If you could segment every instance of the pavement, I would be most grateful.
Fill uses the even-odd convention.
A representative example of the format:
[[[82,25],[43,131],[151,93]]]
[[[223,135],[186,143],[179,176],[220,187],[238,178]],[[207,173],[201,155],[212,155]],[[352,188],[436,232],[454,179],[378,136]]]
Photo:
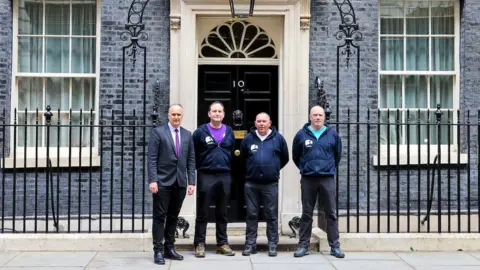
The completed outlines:
[[[237,270],[272,270],[336,269],[387,270],[420,269],[435,269],[476,270],[480,269],[480,252],[399,252],[348,252],[345,259],[337,259],[325,253],[314,252],[302,258],[294,258],[292,252],[280,252],[276,258],[267,257],[266,251],[247,257],[241,256],[238,251],[235,257],[228,257],[216,254],[212,251],[208,252],[206,257],[202,259],[195,258],[190,250],[180,253],[186,257],[184,261],[167,261],[166,265],[160,266],[153,264],[153,252],[0,252],[0,270],[12,270],[16,269],[31,270],[52,269],[56,270],[105,269],[162,269],[185,270],[191,269],[200,270],[214,269]]]

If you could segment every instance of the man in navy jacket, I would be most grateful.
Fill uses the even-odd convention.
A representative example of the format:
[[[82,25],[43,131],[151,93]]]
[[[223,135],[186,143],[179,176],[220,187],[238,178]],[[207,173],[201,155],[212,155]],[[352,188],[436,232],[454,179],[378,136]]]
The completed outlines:
[[[213,200],[215,204],[217,253],[229,256],[234,256],[235,254],[228,244],[227,229],[227,207],[229,200],[232,180],[230,175],[231,167],[232,154],[235,143],[235,140],[232,128],[222,123],[225,114],[223,105],[219,102],[215,102],[210,105],[208,114],[210,122],[202,125],[194,132],[193,137],[196,161],[198,194],[197,201],[197,210],[194,241],[195,251],[195,257],[200,258],[205,257],[205,243],[209,206]]]
[[[256,243],[258,227],[258,219],[260,208],[260,203],[263,203],[267,225],[267,236],[268,240],[269,256],[277,256],[278,230],[278,182],[280,175],[280,170],[288,163],[289,159],[288,147],[284,138],[275,128],[271,128],[271,121],[268,113],[261,113],[256,116],[255,125],[256,129],[247,134],[241,144],[241,153],[245,171],[245,180],[244,192],[247,211],[246,222],[246,240],[244,250],[242,254],[245,256],[256,253]]]
[[[342,145],[340,137],[336,131],[324,125],[325,117],[325,113],[323,108],[319,106],[314,106],[310,112],[310,123],[305,124],[303,128],[297,132],[293,142],[293,146],[292,154],[294,163],[300,169],[301,179],[302,214],[300,222],[299,237],[299,246],[294,255],[296,257],[302,257],[309,254],[308,251],[312,229],[312,219],[314,207],[316,203],[318,193],[322,196],[327,218],[327,235],[332,255],[338,258],[344,258],[344,253],[340,250],[338,224],[336,213],[335,184],[334,176],[341,157]]]

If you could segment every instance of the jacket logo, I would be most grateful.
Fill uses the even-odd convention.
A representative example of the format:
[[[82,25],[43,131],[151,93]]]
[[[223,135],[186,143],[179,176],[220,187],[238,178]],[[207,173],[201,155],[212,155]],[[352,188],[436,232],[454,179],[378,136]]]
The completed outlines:
[[[209,136],[208,135],[205,139],[206,144],[215,144],[214,139]]]
[[[305,143],[305,147],[310,148],[311,148],[313,144],[312,140],[306,140]]]
[[[255,153],[256,152],[258,151],[258,146],[254,144],[253,143],[250,147],[251,152]]]

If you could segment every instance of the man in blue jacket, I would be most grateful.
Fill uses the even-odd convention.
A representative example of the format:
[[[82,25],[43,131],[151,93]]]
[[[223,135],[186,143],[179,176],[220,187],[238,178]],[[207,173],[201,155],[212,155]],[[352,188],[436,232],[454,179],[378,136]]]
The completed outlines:
[[[210,204],[213,200],[215,204],[217,253],[229,256],[234,256],[235,254],[228,244],[227,229],[227,207],[229,200],[232,180],[230,175],[231,167],[232,154],[235,142],[234,134],[230,127],[222,123],[225,114],[223,105],[219,102],[215,102],[210,105],[208,114],[210,122],[202,125],[194,132],[193,137],[196,161],[198,194],[197,201],[197,210],[194,241],[195,251],[195,257],[200,258],[205,257],[205,244],[208,214]]]
[[[314,106],[310,112],[310,123],[305,124],[303,128],[297,132],[293,142],[293,147],[292,154],[294,163],[300,169],[301,179],[302,214],[300,222],[299,237],[299,246],[294,255],[296,257],[302,257],[309,254],[308,250],[312,229],[312,219],[314,207],[316,203],[318,193],[322,196],[327,218],[327,235],[329,244],[331,248],[330,254],[338,258],[344,258],[344,253],[340,250],[338,224],[336,213],[335,184],[334,176],[341,158],[342,144],[339,134],[334,130],[324,125],[325,117],[325,113],[323,108],[319,106]]]
[[[271,127],[271,121],[268,113],[261,113],[256,116],[255,125],[256,128],[246,135],[241,145],[241,150],[242,160],[245,167],[245,181],[244,192],[247,210],[246,223],[246,236],[245,247],[242,255],[247,256],[256,253],[256,245],[258,226],[258,220],[261,202],[263,203],[267,225],[267,232],[269,255],[272,257],[277,256],[278,230],[278,182],[280,175],[280,170],[288,163],[289,159],[288,147],[284,138],[275,128]]]

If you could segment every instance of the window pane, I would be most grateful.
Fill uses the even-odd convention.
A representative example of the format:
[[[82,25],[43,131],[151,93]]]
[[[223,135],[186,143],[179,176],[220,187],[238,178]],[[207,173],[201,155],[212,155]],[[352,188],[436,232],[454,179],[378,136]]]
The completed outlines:
[[[49,140],[49,147],[56,147],[58,146],[63,147],[68,147],[69,139],[68,135],[69,129],[68,124],[69,126],[69,117],[67,113],[61,113],[60,122],[60,126],[59,124],[58,113],[59,112],[55,111],[52,116],[50,130],[50,137],[45,137]],[[44,134],[47,136],[47,130]],[[55,164],[52,165],[55,166]]]
[[[95,35],[96,31],[96,5],[94,0],[90,1],[84,1],[84,3],[72,3],[72,35]]]
[[[380,107],[383,108],[402,108],[402,102],[401,98],[402,94],[402,80],[401,76],[389,75],[381,75],[380,79],[381,91],[380,96],[381,94]]]
[[[91,78],[72,78],[72,110],[78,111],[82,108],[84,111],[88,111],[91,109],[95,109],[95,79]]]
[[[42,43],[42,38],[30,37],[19,37],[18,40],[19,44],[18,45],[18,72],[27,72],[38,73],[42,72],[42,48],[43,50]]]
[[[432,65],[433,65],[432,69],[435,71],[454,71],[454,63],[455,43],[454,45],[455,38],[432,37],[432,55],[433,61]]]
[[[414,38],[407,38],[407,47],[406,51],[407,59],[406,58],[407,66],[407,70],[422,70],[424,71],[429,69],[429,39],[422,37],[416,37]]]
[[[405,108],[427,108],[427,93],[428,88],[427,81],[427,76],[407,76],[405,79]]]
[[[42,140],[43,140],[42,127],[42,113],[38,114],[38,126],[25,126],[25,113],[17,113],[17,126],[16,130],[17,134],[17,142],[16,144],[20,147],[24,147],[26,142],[27,147],[35,147],[37,143],[39,147],[43,147]],[[37,118],[35,113],[27,113],[27,125],[36,125]]]
[[[69,78],[46,78],[46,106],[50,105],[52,110],[52,111],[56,111],[59,107],[62,110],[69,110]]]
[[[68,35],[70,32],[70,1],[60,0],[48,0],[45,6],[45,22],[46,34],[55,35]]]
[[[90,123],[90,113],[83,113],[81,118],[79,113],[73,113],[72,116],[72,125],[77,125],[73,127],[72,128],[72,147],[86,147],[90,145],[90,130],[91,128],[89,127]],[[80,119],[82,119],[82,123],[80,123]],[[92,115],[93,119],[96,116]],[[85,154],[89,154],[87,153],[83,153],[82,155]],[[95,129],[92,130],[95,132]]]
[[[437,104],[440,104],[442,109],[448,108],[453,110],[453,76],[432,76],[430,83],[430,108],[436,108]]]
[[[46,61],[45,66],[46,72],[59,73],[69,73],[69,38],[46,38]]]
[[[380,3],[380,18],[381,16],[380,24],[380,28],[381,34],[404,34],[404,15],[403,2],[399,1],[381,0]]]
[[[409,133],[406,132],[407,136],[404,143],[410,142],[410,145],[415,144],[428,144],[427,135],[427,112],[423,111],[424,112],[418,112],[418,110],[413,109],[409,111],[407,120],[408,119],[411,124],[409,127]]]
[[[432,34],[454,34],[454,22],[455,24],[454,15],[454,1],[433,1],[431,10],[432,22]]]
[[[44,110],[45,108],[42,103],[43,97],[43,89],[42,78],[18,78],[18,110],[23,110],[26,108],[29,110],[36,110],[37,108],[40,110]]]
[[[95,38],[72,38],[72,73],[95,73],[95,57],[96,49]]]
[[[404,140],[402,138],[403,134],[401,125],[397,125],[397,116],[400,124],[402,121],[402,112],[398,110],[392,109],[394,110],[381,111],[380,119],[381,123],[386,123],[380,126],[380,138],[381,144],[395,144],[400,143]]]
[[[43,5],[41,0],[31,0],[27,2],[25,1],[19,1],[19,5],[18,16],[19,16],[18,27],[19,34],[42,34],[43,30],[42,24],[43,22]]]
[[[403,70],[404,54],[404,49],[403,38],[395,37],[382,37],[381,40],[381,70]]]
[[[407,34],[429,34],[429,1],[425,0],[421,1],[417,0],[418,1],[410,1],[406,2],[406,20]]]

